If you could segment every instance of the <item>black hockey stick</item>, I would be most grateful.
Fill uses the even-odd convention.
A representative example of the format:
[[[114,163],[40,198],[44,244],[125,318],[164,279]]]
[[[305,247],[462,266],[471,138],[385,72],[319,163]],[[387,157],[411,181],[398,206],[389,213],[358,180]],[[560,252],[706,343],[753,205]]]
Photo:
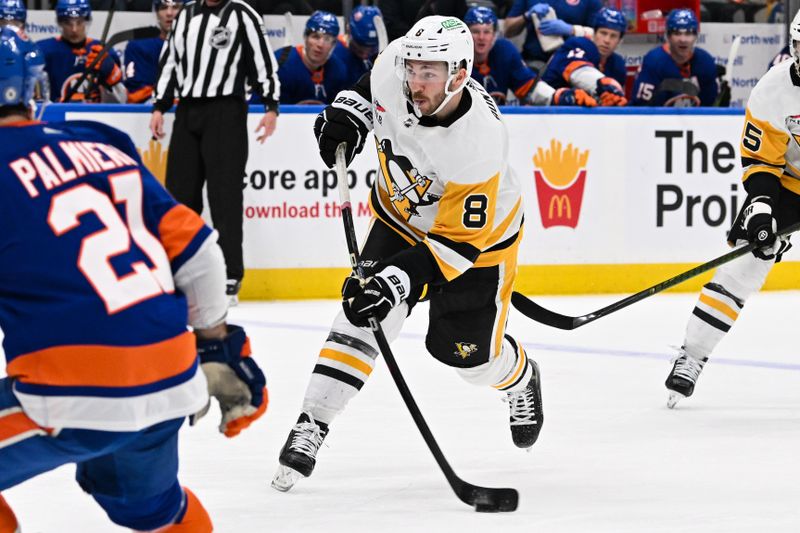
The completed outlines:
[[[594,321],[667,289],[749,253],[758,248],[756,244],[751,243],[735,249],[730,252],[641,291],[591,313],[575,317],[560,314],[544,308],[518,292],[513,292],[511,299],[513,306],[525,316],[543,324],[559,329],[572,330]],[[783,229],[777,233],[778,238],[800,230],[800,223],[796,223]]]
[[[86,66],[86,69],[76,83],[70,86],[62,102],[69,102],[71,98],[86,79],[93,71],[95,67],[109,50],[120,43],[138,39],[152,38],[161,35],[159,28],[152,26],[145,26],[124,30],[114,34],[105,42],[102,50],[92,62]]]
[[[380,324],[375,318],[370,318],[370,325],[387,366],[404,401],[407,408],[435,459],[453,490],[460,499],[480,512],[510,512],[517,509],[519,496],[517,490],[510,488],[490,488],[473,485],[459,478],[446,459],[422,415],[405,381],[394,357]],[[345,157],[346,143],[341,143],[336,150],[336,167],[340,200],[345,234],[351,265],[355,274],[364,280],[363,268],[359,265],[359,252],[354,228]]]

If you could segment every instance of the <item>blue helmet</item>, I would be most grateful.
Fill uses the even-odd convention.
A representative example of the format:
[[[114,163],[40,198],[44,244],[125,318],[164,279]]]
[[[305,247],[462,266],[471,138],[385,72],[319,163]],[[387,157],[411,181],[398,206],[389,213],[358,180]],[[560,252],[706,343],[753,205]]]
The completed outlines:
[[[673,9],[668,15],[666,21],[666,32],[669,33],[675,31],[685,30],[691,32],[698,32],[698,21],[693,10],[683,8],[681,9]]]
[[[381,12],[377,7],[371,6],[357,6],[351,13],[349,20],[349,28],[352,39],[358,44],[362,46],[373,48],[378,46],[378,41],[377,32],[374,21],[374,16],[382,16]]]
[[[0,106],[7,106],[26,105],[33,99],[37,86],[46,87],[46,74],[44,70],[44,56],[35,44],[28,40],[21,37],[16,29],[9,27],[2,27],[0,31]]]
[[[77,18],[81,17],[91,21],[91,8],[88,0],[57,0],[55,8],[57,19],[72,18]]]
[[[0,0],[0,19],[10,21],[20,21],[25,23],[27,18],[27,9],[25,4],[20,0]]]
[[[620,32],[621,36],[624,36],[627,26],[627,20],[624,14],[620,11],[612,8],[604,7],[597,12],[595,16],[593,25],[594,29],[601,28],[606,28]]]
[[[492,24],[495,29],[497,29],[498,21],[497,17],[493,10],[484,6],[477,6],[469,9],[464,16],[464,21],[467,26],[471,26],[477,24]]]
[[[338,21],[335,15],[327,11],[317,10],[309,18],[306,24],[304,34],[305,35],[312,33],[320,33],[329,34],[335,36],[339,34],[340,29]]]

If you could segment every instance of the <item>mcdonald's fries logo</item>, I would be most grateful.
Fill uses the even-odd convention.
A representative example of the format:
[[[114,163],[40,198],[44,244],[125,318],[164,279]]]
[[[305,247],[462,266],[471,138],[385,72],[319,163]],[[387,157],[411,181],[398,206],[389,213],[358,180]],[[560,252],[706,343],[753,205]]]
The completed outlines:
[[[147,168],[163,186],[165,182],[166,168],[167,162],[168,150],[163,147],[160,141],[151,138],[147,150],[142,150],[141,148],[137,148],[144,164]]]
[[[581,151],[570,143],[564,148],[560,141],[551,138],[549,149],[538,148],[533,158],[535,182],[541,219],[544,228],[555,226],[576,227],[579,219],[586,177],[586,167],[590,150]]]

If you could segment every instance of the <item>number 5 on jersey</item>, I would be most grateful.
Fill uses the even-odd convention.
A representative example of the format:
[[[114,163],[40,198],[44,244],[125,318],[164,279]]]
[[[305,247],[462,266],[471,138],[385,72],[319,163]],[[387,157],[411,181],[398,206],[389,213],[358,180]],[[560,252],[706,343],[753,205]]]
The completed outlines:
[[[138,170],[133,170],[109,176],[114,203],[107,195],[88,184],[82,184],[52,197],[48,218],[48,222],[55,235],[60,236],[80,226],[82,216],[93,212],[105,228],[83,238],[77,259],[78,267],[104,303],[108,313],[113,314],[144,300],[161,294],[174,292],[174,283],[167,255],[159,240],[147,229],[143,217],[143,188],[141,176]],[[143,261],[133,261],[129,264],[131,272],[119,277],[111,263],[112,258],[130,251],[132,239],[154,267],[150,267]],[[125,204],[126,223],[119,214],[114,204]]]

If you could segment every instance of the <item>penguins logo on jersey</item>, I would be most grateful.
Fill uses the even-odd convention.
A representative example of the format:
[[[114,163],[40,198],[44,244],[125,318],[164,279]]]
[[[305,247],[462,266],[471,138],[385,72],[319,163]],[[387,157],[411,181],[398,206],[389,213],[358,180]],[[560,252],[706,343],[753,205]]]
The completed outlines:
[[[421,174],[407,157],[394,153],[390,139],[376,140],[380,167],[392,202],[396,211],[402,215],[407,222],[412,216],[420,216],[417,210],[418,207],[431,205],[441,198],[427,192],[433,180]]]
[[[788,130],[797,144],[800,145],[800,115],[793,115],[785,118],[785,124]]]
[[[467,358],[474,353],[478,351],[478,346],[472,343],[459,342],[455,343],[456,350],[454,354],[459,356],[463,359]]]

